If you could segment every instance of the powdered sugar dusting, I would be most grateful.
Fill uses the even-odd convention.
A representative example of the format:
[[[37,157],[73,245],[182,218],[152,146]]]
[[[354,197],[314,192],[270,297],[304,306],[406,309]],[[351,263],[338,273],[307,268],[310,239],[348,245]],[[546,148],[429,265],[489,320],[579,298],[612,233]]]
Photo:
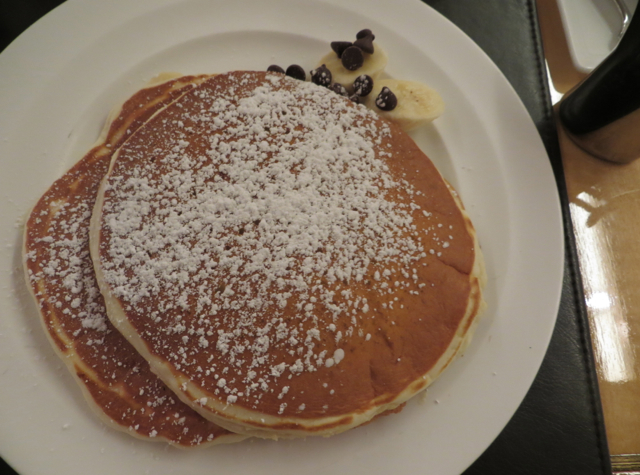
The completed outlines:
[[[89,253],[89,223],[93,202],[74,202],[55,200],[48,203],[50,209],[41,211],[42,218],[49,222],[48,215],[55,216],[50,222],[47,235],[34,238],[34,248],[25,256],[38,270],[29,270],[29,276],[33,286],[44,280],[56,284],[59,292],[47,296],[48,303],[65,315],[77,320],[80,324],[74,336],[78,335],[83,329],[93,330],[92,338],[87,340],[89,347],[102,342],[102,335],[110,332],[103,301],[96,283]],[[38,255],[35,248],[42,248],[42,254]]]
[[[258,404],[263,394],[273,393],[281,399],[289,397],[287,383],[292,377],[339,365],[350,356],[340,347],[348,339],[370,340],[359,328],[359,321],[375,317],[366,298],[354,295],[353,288],[361,285],[380,296],[391,295],[395,286],[420,292],[415,270],[428,254],[421,241],[431,239],[414,226],[415,213],[423,213],[417,203],[399,204],[394,195],[412,196],[415,192],[406,181],[392,177],[384,160],[395,158],[385,145],[391,131],[364,107],[356,106],[324,88],[273,74],[264,81],[247,74],[207,83],[156,119],[157,128],[144,129],[123,147],[105,189],[101,242],[101,268],[111,292],[140,323],[138,328],[155,353],[162,354],[178,370],[226,403]],[[288,404],[292,412],[305,410],[305,404]],[[287,403],[279,403],[278,413],[287,412]],[[442,247],[435,239],[430,247]]]
[[[150,370],[148,364],[113,327],[107,318],[104,302],[96,281],[89,249],[90,219],[100,182],[107,172],[111,153],[109,145],[125,138],[166,101],[179,89],[167,85],[139,92],[122,107],[120,116],[114,120],[106,143],[93,149],[77,164],[50,187],[36,205],[28,219],[25,234],[25,266],[29,283],[54,346],[69,368],[85,388],[85,392],[111,421],[122,429],[144,436],[185,446],[197,445],[222,437],[227,437],[229,433],[201,417],[190,408],[180,402]]]

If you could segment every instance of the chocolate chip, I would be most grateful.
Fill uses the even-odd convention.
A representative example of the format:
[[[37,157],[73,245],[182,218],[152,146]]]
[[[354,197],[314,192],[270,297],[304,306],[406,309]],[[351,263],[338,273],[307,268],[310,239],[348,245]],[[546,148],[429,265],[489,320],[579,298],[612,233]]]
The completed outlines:
[[[303,68],[297,64],[293,64],[288,67],[286,71],[286,75],[298,80],[305,81],[306,79],[306,74]]]
[[[328,87],[331,85],[332,76],[331,71],[327,68],[325,64],[322,64],[321,66],[311,71],[310,70],[311,80],[313,83],[321,86]]]
[[[352,42],[344,41],[333,41],[335,42],[331,42],[331,47],[333,51],[337,54],[338,58],[341,58],[344,51],[353,44]]]
[[[374,38],[371,34],[370,36],[366,36],[357,40],[353,43],[353,45],[359,47],[363,51],[370,54],[373,54],[374,50],[373,41]]]
[[[267,69],[267,71],[271,72],[275,72],[285,74],[285,70],[281,67],[277,65],[270,65]]]
[[[338,83],[335,83],[331,85],[330,89],[337,94],[343,96],[348,97],[349,95],[348,91],[347,90],[343,85]]]
[[[343,52],[341,59],[343,66],[350,71],[354,71],[358,69],[363,65],[364,59],[363,53],[361,49],[355,46],[351,46]]]
[[[354,81],[353,86],[355,94],[359,96],[364,97],[368,95],[372,91],[373,87],[373,80],[370,76],[366,75],[361,75]]]
[[[349,99],[353,102],[357,104],[360,104],[361,102],[361,97],[356,94],[352,94],[354,95],[349,96]]]
[[[375,101],[376,106],[380,109],[384,111],[390,111],[394,109],[397,105],[397,98],[393,92],[387,87],[383,87],[380,93],[377,97]]]
[[[373,40],[375,37],[370,29],[362,29],[364,30],[360,30],[356,35],[356,39],[360,39],[365,37],[367,36],[371,36]]]

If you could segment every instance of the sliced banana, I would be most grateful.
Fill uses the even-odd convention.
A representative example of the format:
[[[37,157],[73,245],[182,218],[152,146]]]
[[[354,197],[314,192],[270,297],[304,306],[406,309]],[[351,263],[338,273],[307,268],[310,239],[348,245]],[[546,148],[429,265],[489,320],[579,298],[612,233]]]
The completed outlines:
[[[409,131],[429,123],[441,115],[444,110],[444,101],[438,92],[429,86],[419,82],[393,79],[380,79],[374,82],[373,90],[364,100],[365,105],[375,111],[382,117],[397,124],[405,131]],[[397,96],[397,107],[390,111],[382,111],[375,104],[376,98],[385,85]]]
[[[365,74],[371,76],[375,80],[387,65],[388,60],[388,56],[380,46],[376,43],[373,54],[364,53],[364,61],[363,66],[354,71],[347,70],[342,64],[341,60],[333,50],[323,57],[318,64],[318,66],[325,64],[332,74],[332,81],[338,83],[346,87],[349,92],[353,92],[352,84],[358,76]]]

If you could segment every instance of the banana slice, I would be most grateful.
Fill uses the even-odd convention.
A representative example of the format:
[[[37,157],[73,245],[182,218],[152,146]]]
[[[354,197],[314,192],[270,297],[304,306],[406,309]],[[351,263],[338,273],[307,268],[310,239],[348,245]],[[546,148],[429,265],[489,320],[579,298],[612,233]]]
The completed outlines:
[[[365,74],[371,76],[375,80],[387,65],[388,57],[385,51],[376,43],[373,54],[364,53],[364,61],[363,66],[354,71],[347,70],[342,64],[341,60],[333,50],[323,57],[318,64],[319,67],[324,63],[331,72],[333,82],[339,83],[346,87],[349,92],[353,92],[353,83],[358,76]]]
[[[412,130],[431,122],[442,114],[444,110],[444,101],[438,92],[432,88],[420,82],[391,79],[381,79],[374,82],[373,90],[364,100],[365,105],[375,111],[382,117],[400,126],[403,130],[408,131]],[[390,111],[382,111],[375,104],[376,98],[385,85],[397,96],[397,107]]]

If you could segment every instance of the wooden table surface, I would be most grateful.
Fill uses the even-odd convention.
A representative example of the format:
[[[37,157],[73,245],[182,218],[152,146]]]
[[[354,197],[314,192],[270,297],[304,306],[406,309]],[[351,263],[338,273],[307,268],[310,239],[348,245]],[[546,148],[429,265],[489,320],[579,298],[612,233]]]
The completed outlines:
[[[558,130],[573,223],[582,277],[607,434],[614,472],[629,474],[640,474],[640,218],[640,160],[624,165],[611,163],[595,158],[583,151],[568,138],[559,123]],[[576,71],[571,61],[556,0],[537,0],[545,52],[554,90],[553,97],[557,100],[584,78],[584,74]]]

